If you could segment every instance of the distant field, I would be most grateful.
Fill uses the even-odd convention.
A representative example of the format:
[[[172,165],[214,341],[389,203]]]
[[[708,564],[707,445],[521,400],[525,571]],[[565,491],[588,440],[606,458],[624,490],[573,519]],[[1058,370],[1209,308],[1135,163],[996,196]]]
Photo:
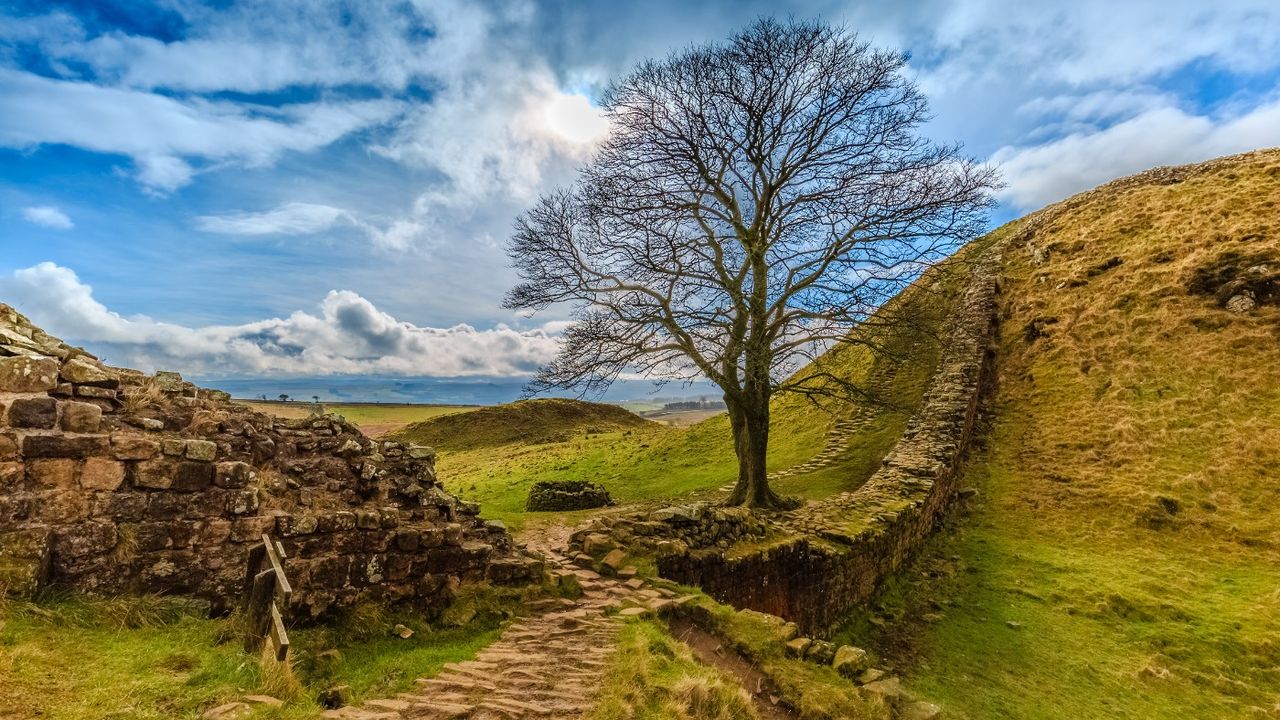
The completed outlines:
[[[473,411],[482,406],[463,405],[397,404],[371,403],[321,403],[325,411],[339,414],[360,427],[367,436],[376,437],[399,429],[409,424],[444,415]],[[259,411],[286,418],[303,418],[313,413],[314,405],[308,402],[287,402],[252,400],[237,400],[242,404]]]
[[[715,416],[725,413],[725,410],[682,410],[672,411],[658,409],[637,412],[646,419],[675,427],[685,427],[693,425]]]

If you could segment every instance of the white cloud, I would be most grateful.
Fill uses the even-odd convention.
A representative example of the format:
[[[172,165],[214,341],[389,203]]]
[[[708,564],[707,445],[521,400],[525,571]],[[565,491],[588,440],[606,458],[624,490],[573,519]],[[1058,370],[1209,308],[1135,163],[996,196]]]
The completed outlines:
[[[181,100],[161,95],[42,77],[24,72],[0,69],[0,98],[4,98],[6,112],[0,114],[0,146],[26,148],[49,144],[66,144],[98,152],[131,155],[138,167],[138,178],[145,186],[160,191],[169,191],[188,183],[193,171],[184,156],[213,161],[229,161],[248,166],[268,165],[286,151],[307,151],[323,147],[352,132],[384,123],[401,113],[402,103],[379,100],[295,105],[254,112],[231,103],[200,100]]]
[[[236,236],[311,235],[346,226],[353,227],[363,232],[374,246],[389,250],[402,251],[414,245],[422,235],[423,223],[410,219],[398,219],[384,225],[364,219],[349,211],[328,205],[299,202],[291,202],[263,212],[243,212],[198,216],[194,221],[197,229],[206,232]]]
[[[1238,116],[1219,119],[1192,114],[1170,107],[1153,109],[1103,129],[1069,135],[1043,144],[1025,147],[1006,146],[990,158],[1001,165],[1007,185],[1003,197],[1024,209],[1033,209],[1110,180],[1160,165],[1195,162],[1263,147],[1280,146],[1280,102],[1273,102]]]
[[[194,374],[243,376],[276,375],[374,374],[441,377],[488,376],[526,377],[556,354],[558,339],[546,329],[518,331],[501,324],[484,331],[464,324],[446,328],[420,327],[395,319],[355,292],[330,290],[315,313],[297,311],[288,316],[238,325],[193,328],[157,321],[145,316],[124,317],[103,306],[71,269],[46,262],[0,277],[0,294],[49,332],[70,341],[84,343],[113,363],[148,370],[167,368]]]
[[[66,230],[74,228],[74,224],[70,217],[58,208],[54,206],[31,206],[23,209],[22,213],[26,220],[35,224],[55,229]]]
[[[250,212],[201,216],[195,219],[196,227],[202,231],[221,234],[254,236],[265,235],[289,235],[312,234],[329,229],[343,222],[351,222],[352,218],[348,212],[340,208],[319,204],[295,202],[285,204],[271,210],[255,213]]]
[[[1025,78],[1037,83],[1062,82],[1077,86],[1098,82],[1132,82],[1177,69],[1192,61],[1205,59],[1222,68],[1240,72],[1255,72],[1275,67],[1280,49],[1280,9],[1273,0],[1229,0],[1209,4],[1196,0],[1166,0],[1160,3],[1105,0],[1079,0],[1068,4],[1030,3],[1019,0],[973,0],[945,4],[937,13],[920,12],[904,22],[931,40],[931,51],[947,53],[945,64],[949,75],[976,78],[998,76],[1016,82]]]

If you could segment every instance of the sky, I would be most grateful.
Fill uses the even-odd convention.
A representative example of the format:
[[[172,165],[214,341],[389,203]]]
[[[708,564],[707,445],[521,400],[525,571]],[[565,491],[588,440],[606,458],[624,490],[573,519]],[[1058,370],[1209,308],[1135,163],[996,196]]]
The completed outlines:
[[[47,330],[123,366],[173,369],[211,380],[293,377],[470,379],[514,386],[552,356],[566,319],[560,310],[528,318],[500,308],[501,296],[516,280],[502,249],[515,217],[545,191],[568,183],[608,128],[594,104],[607,84],[643,59],[726,37],[759,16],[818,18],[857,31],[866,41],[910,52],[909,72],[929,98],[934,118],[922,131],[935,141],[963,143],[968,155],[1000,166],[1006,184],[991,222],[1002,222],[1108,180],[1144,169],[1280,145],[1280,4],[1273,0],[1127,2],[991,0],[872,2],[612,2],[441,0],[72,2],[0,1],[0,296]]]

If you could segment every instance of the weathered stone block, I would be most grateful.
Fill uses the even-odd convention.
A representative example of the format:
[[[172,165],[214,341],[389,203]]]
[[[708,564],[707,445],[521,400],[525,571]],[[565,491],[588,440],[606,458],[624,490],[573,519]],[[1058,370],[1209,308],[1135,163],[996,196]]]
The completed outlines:
[[[220,487],[237,489],[247,486],[251,478],[252,468],[248,463],[237,461],[225,461],[216,464],[214,483]]]
[[[51,565],[51,541],[49,529],[31,529],[0,534],[0,594],[28,596],[38,590],[47,582]]]
[[[625,555],[621,549],[614,549],[607,553],[601,562],[601,570],[608,575],[616,575],[625,564]]]
[[[14,433],[0,433],[0,460],[6,460],[18,457],[19,453],[19,445],[17,437]]]
[[[98,364],[83,357],[75,357],[63,364],[60,374],[62,380],[75,384],[96,385],[104,387],[118,387],[119,383],[118,379]]]
[[[356,513],[356,527],[363,530],[378,529],[381,525],[381,519],[378,512],[367,510],[358,510]]]
[[[14,489],[22,485],[25,478],[25,466],[22,462],[12,461],[7,462],[0,462],[0,488],[9,491]]]
[[[180,457],[185,454],[186,444],[182,439],[175,439],[171,438],[162,440],[162,450],[163,454],[176,457]]]
[[[116,546],[118,539],[116,523],[103,521],[80,522],[72,526],[61,529],[54,535],[53,552],[60,559],[75,559],[108,553]]]
[[[56,388],[59,369],[59,361],[53,358],[19,355],[10,357],[0,357],[0,392],[44,392]]]
[[[22,492],[10,493],[0,494],[0,527],[14,527],[17,523],[27,519],[31,516],[34,503],[33,494]]]
[[[261,516],[259,517],[244,517],[236,518],[231,521],[231,541],[236,542],[254,542],[261,539],[262,534],[269,532],[274,525],[275,519],[269,516]]]
[[[863,649],[848,645],[842,645],[836,651],[832,663],[832,667],[843,676],[851,679],[855,678],[870,667],[871,661],[869,654]]]
[[[449,523],[443,529],[443,545],[456,546],[461,545],[463,541],[463,527],[457,523]]]
[[[351,573],[352,559],[346,555],[337,557],[319,558],[312,562],[309,568],[310,580],[313,585],[324,587],[339,588],[348,584]]]
[[[38,493],[34,506],[37,510],[40,517],[54,523],[71,523],[80,521],[88,517],[89,509],[89,495],[78,490],[69,490],[55,489]]]
[[[29,462],[27,468],[28,479],[33,485],[44,488],[53,488],[70,490],[77,488],[77,461],[70,459],[42,459]]]
[[[100,428],[102,413],[102,408],[92,404],[79,402],[65,402],[62,407],[61,427],[65,432],[84,433],[97,433]]]
[[[113,389],[109,388],[85,385],[77,385],[75,388],[75,396],[85,398],[96,399],[114,402],[117,397],[117,391]]]
[[[787,655],[794,657],[801,658],[805,656],[813,642],[812,638],[804,637],[796,637],[784,644]]]
[[[174,549],[185,549],[191,547],[197,533],[197,523],[179,520],[157,521],[139,523],[131,528],[132,540],[140,552],[155,552]]]
[[[92,457],[85,460],[81,469],[80,484],[85,490],[113,491],[120,487],[125,478],[125,463],[102,457]]]
[[[214,467],[210,463],[195,461],[183,461],[178,463],[174,471],[170,488],[175,491],[186,492],[195,492],[203,490],[211,486],[214,479]]]
[[[54,429],[57,424],[57,401],[49,396],[38,398],[16,398],[9,402],[8,421],[11,426],[18,428],[45,429]]]
[[[28,458],[82,458],[95,455],[104,455],[109,453],[109,443],[106,435],[84,435],[72,437],[60,435],[28,435],[22,441],[22,452]]]
[[[157,385],[165,392],[181,392],[183,389],[184,381],[179,373],[170,371],[157,371],[154,375],[154,379]]]
[[[227,512],[234,515],[242,515],[254,513],[258,510],[259,504],[259,496],[256,488],[241,490],[232,493],[228,503]]]
[[[144,460],[152,458],[160,452],[161,447],[159,443],[144,436],[130,433],[123,433],[117,432],[110,435],[111,453],[119,460]]]
[[[398,509],[394,507],[383,507],[380,512],[380,518],[379,523],[382,528],[394,528],[398,526],[400,522],[400,513]]]
[[[211,462],[215,460],[217,455],[217,445],[212,442],[204,440],[187,440],[185,444],[185,456],[192,460]]]
[[[110,519],[120,522],[132,522],[142,520],[146,515],[148,500],[148,494],[137,492],[102,492],[93,494],[90,508],[92,516],[104,519]]]
[[[418,530],[419,536],[419,546],[423,548],[431,548],[438,547],[444,544],[444,540],[445,532],[443,528],[437,527],[427,527]]]
[[[213,519],[199,523],[196,535],[196,543],[202,547],[218,546],[228,542],[231,536],[232,521],[222,519]]]
[[[146,517],[155,520],[174,520],[182,518],[186,513],[189,495],[165,492],[151,492],[148,499]]]
[[[317,531],[317,520],[315,516],[307,515],[281,515],[276,518],[276,530],[282,537],[291,537],[301,535],[309,535]]]
[[[349,581],[354,586],[366,586],[382,582],[384,575],[385,556],[376,554],[370,555],[358,555],[352,556],[352,560]]]
[[[421,534],[418,530],[406,529],[396,533],[394,542],[397,548],[403,552],[412,552],[418,549],[421,538]]]
[[[135,487],[148,488],[158,490],[168,490],[173,484],[174,464],[164,459],[156,459],[139,462],[133,467],[132,483]]]

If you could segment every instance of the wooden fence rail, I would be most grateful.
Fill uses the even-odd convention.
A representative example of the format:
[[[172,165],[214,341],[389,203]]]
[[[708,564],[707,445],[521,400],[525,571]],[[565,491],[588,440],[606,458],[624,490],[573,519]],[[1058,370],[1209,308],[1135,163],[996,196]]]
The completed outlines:
[[[242,609],[247,620],[247,626],[244,644],[245,651],[252,654],[259,652],[268,638],[272,643],[277,661],[283,662],[287,657],[290,645],[280,609],[289,605],[292,593],[292,588],[285,574],[283,562],[286,556],[282,546],[264,533],[260,542],[253,545],[249,550],[242,604]]]

